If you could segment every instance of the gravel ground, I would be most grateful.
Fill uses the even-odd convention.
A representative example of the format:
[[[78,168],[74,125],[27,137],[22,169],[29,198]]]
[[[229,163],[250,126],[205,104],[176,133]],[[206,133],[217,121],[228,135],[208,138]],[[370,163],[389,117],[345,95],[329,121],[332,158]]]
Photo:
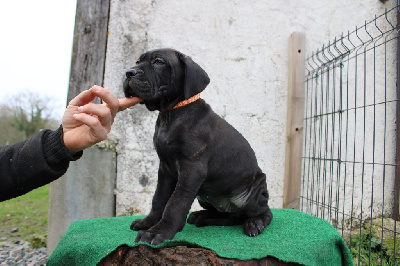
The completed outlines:
[[[0,265],[20,266],[25,265],[32,266],[41,265],[45,265],[47,258],[46,252],[46,248],[33,249],[28,242],[22,241],[16,241],[15,243],[11,243],[6,241],[0,241]]]

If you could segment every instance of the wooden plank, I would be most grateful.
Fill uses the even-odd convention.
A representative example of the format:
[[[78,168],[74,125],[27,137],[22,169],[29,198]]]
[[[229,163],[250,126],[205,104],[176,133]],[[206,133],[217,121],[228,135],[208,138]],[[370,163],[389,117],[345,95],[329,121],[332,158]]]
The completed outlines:
[[[97,1],[85,0],[78,0],[76,13],[73,46],[70,73],[69,87],[67,99],[67,103],[78,94],[82,91],[88,89],[94,85],[103,85],[104,70],[106,53],[107,35],[109,16],[110,0],[101,0]],[[99,102],[100,100],[95,101]]]
[[[302,162],[303,138],[304,107],[305,73],[305,47],[306,39],[304,33],[295,32],[290,35],[289,56],[289,78],[288,95],[287,130],[285,162],[284,192],[283,203],[283,208],[290,208],[299,209],[300,205],[301,174]]]

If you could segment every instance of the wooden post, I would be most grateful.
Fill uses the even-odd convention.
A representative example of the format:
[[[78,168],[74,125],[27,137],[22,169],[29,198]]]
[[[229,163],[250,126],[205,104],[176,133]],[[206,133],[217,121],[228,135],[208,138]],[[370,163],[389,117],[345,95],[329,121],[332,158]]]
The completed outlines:
[[[299,209],[300,205],[301,174],[302,164],[303,136],[305,80],[305,45],[306,41],[304,33],[295,32],[290,35],[289,56],[289,77],[287,111],[287,133],[286,144],[285,167],[284,187],[283,208],[290,208]]]
[[[103,85],[103,81],[106,52],[107,36],[109,16],[110,0],[90,1],[92,0],[78,0],[76,13],[72,55],[70,73],[69,87],[67,100],[68,102],[81,92],[88,89],[94,85]]]
[[[114,193],[116,178],[116,161],[114,152],[94,146],[85,150],[81,159],[76,162],[71,162],[68,171],[64,176],[50,184],[48,226],[47,253],[50,255],[74,220],[115,216],[115,198]],[[94,85],[103,85],[103,81],[106,52],[107,36],[109,16],[110,0],[101,0],[97,1],[87,0],[78,0],[76,13],[72,56],[71,61],[69,87],[67,100],[68,102],[78,94]],[[100,98],[93,101],[99,103]]]

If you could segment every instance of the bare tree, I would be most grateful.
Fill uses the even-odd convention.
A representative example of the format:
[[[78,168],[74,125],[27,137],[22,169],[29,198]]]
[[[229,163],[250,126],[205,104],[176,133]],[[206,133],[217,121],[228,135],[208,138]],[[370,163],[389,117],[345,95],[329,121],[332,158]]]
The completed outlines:
[[[0,145],[6,145],[14,143],[19,141],[25,138],[25,133],[19,131],[15,128],[11,126],[13,119],[12,115],[8,110],[7,105],[6,107],[4,104],[0,105]]]
[[[4,145],[28,138],[39,132],[39,130],[47,128],[54,129],[60,124],[60,118],[54,117],[52,114],[53,107],[55,101],[50,99],[49,97],[44,97],[28,91],[9,97],[4,104],[0,105],[0,121],[1,119],[0,127],[0,145]]]

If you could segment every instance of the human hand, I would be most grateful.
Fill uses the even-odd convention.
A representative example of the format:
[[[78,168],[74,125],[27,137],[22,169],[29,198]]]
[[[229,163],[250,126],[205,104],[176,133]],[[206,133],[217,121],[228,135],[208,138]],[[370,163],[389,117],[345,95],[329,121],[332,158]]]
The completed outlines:
[[[90,89],[82,92],[70,101],[66,109],[62,120],[63,134],[63,138],[65,145],[71,154],[74,154],[95,144],[107,138],[107,136],[111,129],[111,126],[118,111],[122,111],[129,107],[133,106],[141,101],[141,99],[136,97],[119,99],[116,96],[106,89],[95,85]],[[97,104],[91,103],[96,97],[103,99],[103,104]]]

